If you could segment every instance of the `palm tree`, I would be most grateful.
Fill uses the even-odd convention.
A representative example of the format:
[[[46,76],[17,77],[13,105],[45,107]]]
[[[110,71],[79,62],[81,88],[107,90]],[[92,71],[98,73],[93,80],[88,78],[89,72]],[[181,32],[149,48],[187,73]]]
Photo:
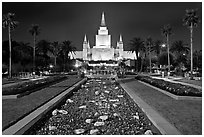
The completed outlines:
[[[149,62],[150,72],[151,74],[151,54],[153,43],[153,41],[151,37],[149,37],[146,39],[146,44],[148,49],[149,47],[148,53],[149,51]]]
[[[15,27],[16,29],[18,22],[13,20],[15,15],[14,13],[7,13],[7,14],[3,16],[3,19],[2,24],[4,28],[8,28],[9,45],[9,78],[13,77],[12,76],[11,72],[12,73],[11,69],[12,67],[11,52],[12,52],[11,49],[11,31],[14,30]]]
[[[23,66],[23,70],[24,72],[26,67],[25,66],[29,64],[32,60],[32,50],[33,50],[31,46],[29,46],[30,43],[19,42],[19,45],[14,48],[15,51],[16,49],[16,51],[19,55],[20,58],[17,59],[21,62],[21,65]]]
[[[160,40],[156,40],[153,45],[153,51],[155,51],[158,58],[158,56],[159,56],[161,51],[161,47],[162,41]]]
[[[162,35],[164,35],[166,39],[167,48],[168,60],[168,73],[169,71],[168,75],[169,77],[170,69],[170,61],[169,48],[169,37],[172,33],[172,28],[169,24],[167,25],[166,25],[161,29],[162,33]]]
[[[184,42],[180,40],[178,41],[173,42],[172,47],[171,45],[170,51],[176,54],[177,56],[183,54],[188,54],[189,49],[186,45],[188,44],[184,44]]]
[[[186,10],[186,12],[185,16],[183,20],[183,22],[184,20],[186,27],[187,25],[190,30],[190,38],[191,44],[190,42],[191,48],[191,80],[193,77],[192,78],[193,70],[193,29],[195,26],[196,28],[199,22],[199,17],[197,15],[197,10],[192,9],[190,10]]]
[[[33,71],[35,75],[35,52],[36,42],[36,38],[40,33],[40,29],[38,24],[32,24],[31,28],[29,29],[29,33],[30,32],[34,39],[33,43],[34,41],[33,46]]]
[[[186,64],[187,60],[186,56],[188,53],[189,49],[186,45],[188,44],[184,44],[184,42],[180,40],[178,41],[173,42],[172,47],[171,45],[170,51],[175,54],[176,58],[176,64],[178,65],[178,69],[181,73],[182,64]]]
[[[72,46],[72,42],[68,40],[66,40],[62,42],[62,46],[61,51],[64,57],[64,72],[65,70],[65,65],[66,61],[65,63],[66,57],[66,55],[67,57],[69,53],[73,54],[74,53],[75,55],[76,48]]]
[[[43,40],[41,40],[37,43],[36,48],[37,55],[41,57],[43,61],[40,65],[46,67],[47,67],[49,61],[48,61],[50,57],[49,56],[48,54],[53,51],[52,50],[52,49],[50,45],[51,45],[49,41]]]
[[[52,53],[54,56],[54,64],[56,67],[57,63],[57,57],[59,54],[61,50],[61,47],[58,41],[54,41],[51,45],[52,49]]]
[[[130,51],[133,53],[135,53],[137,60],[137,68],[139,64],[139,62],[138,64],[139,54],[141,54],[141,52],[143,52],[145,47],[144,46],[144,42],[141,38],[137,37],[136,37],[132,39],[129,44],[130,46]],[[142,67],[142,62],[141,64],[141,69]],[[138,67],[137,70],[138,72]]]

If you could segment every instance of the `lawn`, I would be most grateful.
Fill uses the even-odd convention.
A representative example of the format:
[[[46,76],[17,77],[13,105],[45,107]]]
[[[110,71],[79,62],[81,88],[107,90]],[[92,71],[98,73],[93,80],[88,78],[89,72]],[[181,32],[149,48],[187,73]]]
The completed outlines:
[[[10,99],[2,100],[2,128],[3,130],[16,122],[34,110],[50,100],[80,80],[82,79],[75,76],[68,76],[70,77],[66,80],[51,86],[40,90],[28,95],[21,98],[14,99]]]
[[[175,100],[172,98],[156,90],[141,83],[136,80],[128,82],[125,83],[129,88],[134,89],[137,95],[153,108],[159,113],[168,121],[178,129],[182,134],[189,135],[201,135],[202,133],[202,101],[195,101]]]

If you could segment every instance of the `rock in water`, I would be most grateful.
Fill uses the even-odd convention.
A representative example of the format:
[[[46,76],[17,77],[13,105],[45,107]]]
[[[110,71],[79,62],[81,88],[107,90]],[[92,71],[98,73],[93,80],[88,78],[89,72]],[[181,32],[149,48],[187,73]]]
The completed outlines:
[[[108,119],[108,116],[106,115],[102,115],[104,116],[100,116],[99,119],[106,120]]]
[[[96,121],[98,122],[94,123],[94,126],[101,126],[105,124],[104,122],[100,122]]]
[[[92,135],[96,135],[96,133],[100,130],[96,129],[92,129],[94,130],[90,130],[90,134]]]
[[[56,108],[52,113],[53,116],[57,115],[58,111]]]
[[[56,130],[57,128],[58,127],[49,125],[49,130]]]
[[[64,110],[58,110],[58,112],[65,115],[69,113],[68,112]]]
[[[83,109],[81,108],[86,108],[86,106],[81,106],[78,108]]]
[[[148,131],[145,131],[144,135],[153,135],[153,134],[151,130],[146,130]]]
[[[81,134],[85,132],[85,130],[83,129],[78,129],[74,130],[74,133],[77,134]]]
[[[92,119],[86,119],[85,123],[86,121],[86,123],[90,123],[94,120]]]

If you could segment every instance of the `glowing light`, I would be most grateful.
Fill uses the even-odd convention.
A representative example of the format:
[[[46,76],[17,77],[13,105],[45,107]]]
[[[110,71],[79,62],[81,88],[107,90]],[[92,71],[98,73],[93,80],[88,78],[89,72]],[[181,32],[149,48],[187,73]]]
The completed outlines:
[[[160,45],[163,47],[166,47],[166,45],[164,44]]]

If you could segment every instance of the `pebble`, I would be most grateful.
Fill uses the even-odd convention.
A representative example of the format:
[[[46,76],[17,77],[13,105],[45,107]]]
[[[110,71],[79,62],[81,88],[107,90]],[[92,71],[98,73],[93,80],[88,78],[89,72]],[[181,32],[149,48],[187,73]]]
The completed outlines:
[[[85,104],[84,106],[80,106],[79,108],[81,109],[82,108],[86,108]]]
[[[112,107],[117,107],[117,105],[115,104],[111,104],[114,106]]]
[[[103,91],[106,93],[110,93],[111,92],[107,90]]]
[[[115,113],[112,115],[116,117],[117,116],[119,116],[119,114]]]
[[[52,113],[53,116],[57,115],[58,110],[56,108]]]
[[[96,116],[100,114],[97,112],[93,115]]]
[[[94,120],[92,119],[86,119],[85,123],[86,121],[86,123],[90,123]]]
[[[106,82],[103,82],[103,84],[106,84]]]
[[[116,102],[120,100],[118,99],[111,99],[108,101],[112,102]]]
[[[94,126],[101,126],[105,124],[104,122],[98,122],[98,121],[94,123]]]
[[[58,127],[49,125],[49,130],[56,130],[57,128]]]
[[[153,135],[153,134],[151,130],[146,130],[148,131],[145,131],[144,135]]]
[[[69,113],[68,112],[64,110],[58,110],[58,112],[65,115]]]
[[[95,101],[93,100],[91,100],[87,102],[95,103]]]
[[[102,115],[104,116],[100,116],[99,119],[106,120],[108,119],[108,116],[106,115]]]
[[[81,134],[85,132],[85,130],[83,129],[78,129],[74,130],[74,133],[77,134]]]
[[[115,87],[115,89],[118,89],[118,87]]]
[[[96,134],[99,130],[97,129],[93,129],[91,130],[90,131],[91,136],[92,135]]]
[[[139,120],[139,116],[138,115],[134,115],[133,118],[135,118]]]
[[[104,86],[105,89],[108,87]]]
[[[122,98],[123,96],[124,95],[119,95],[116,97]]]
[[[95,95],[99,95],[99,93],[101,92],[97,91],[96,90]]]
[[[66,103],[73,103],[74,101],[70,99],[68,99],[67,98]]]

